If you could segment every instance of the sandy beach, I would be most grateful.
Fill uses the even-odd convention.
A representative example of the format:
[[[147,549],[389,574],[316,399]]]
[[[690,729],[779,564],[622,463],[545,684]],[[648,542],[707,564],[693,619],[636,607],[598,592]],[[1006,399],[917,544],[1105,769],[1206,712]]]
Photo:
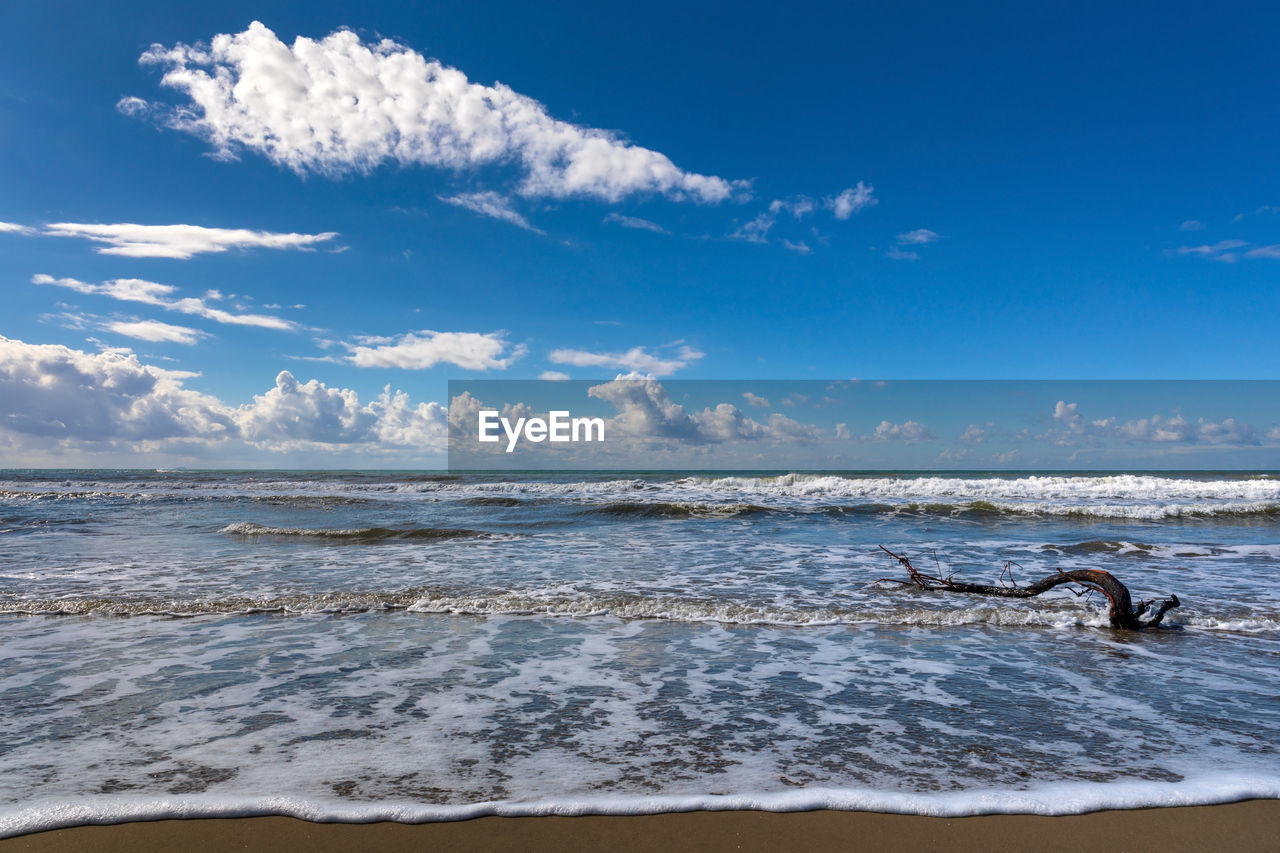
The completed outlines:
[[[227,851],[240,850],[307,851],[311,853],[365,849],[386,851],[444,849],[456,852],[502,850],[590,850],[635,851],[671,849],[757,851],[802,850],[913,850],[1162,851],[1230,850],[1236,852],[1275,850],[1280,833],[1280,800],[1256,800],[1224,805],[1107,811],[1071,816],[996,815],[953,819],[857,812],[819,811],[798,813],[736,812],[699,812],[626,817],[488,817],[463,821],[422,824],[318,824],[285,817],[173,820],[59,829],[0,841],[3,853],[58,851]]]

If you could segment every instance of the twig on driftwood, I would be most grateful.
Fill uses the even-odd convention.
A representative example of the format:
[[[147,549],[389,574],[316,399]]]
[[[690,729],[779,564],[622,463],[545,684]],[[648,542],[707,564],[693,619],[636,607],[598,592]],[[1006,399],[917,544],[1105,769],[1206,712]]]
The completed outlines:
[[[924,589],[1012,598],[1030,598],[1059,586],[1073,584],[1083,588],[1079,591],[1068,587],[1076,596],[1090,592],[1099,592],[1108,599],[1110,624],[1115,628],[1138,630],[1157,627],[1168,611],[1181,605],[1175,594],[1158,602],[1141,600],[1134,605],[1127,587],[1107,571],[1093,569],[1063,570],[1023,587],[1017,586],[1012,574],[1012,561],[1006,562],[999,586],[971,583],[954,580],[953,573],[946,576],[924,574],[915,568],[907,557],[895,553],[881,545],[880,549],[897,561],[907,571],[907,579],[893,578],[881,578],[878,582],[890,582]],[[1154,610],[1147,620],[1142,619],[1154,605]],[[1005,585],[1004,578],[1007,572],[1011,585]]]

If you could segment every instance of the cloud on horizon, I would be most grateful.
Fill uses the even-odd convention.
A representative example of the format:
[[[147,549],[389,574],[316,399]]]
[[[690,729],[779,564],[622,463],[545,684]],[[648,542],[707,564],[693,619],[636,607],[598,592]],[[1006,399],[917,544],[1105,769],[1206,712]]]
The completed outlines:
[[[145,365],[131,351],[114,348],[93,354],[60,345],[30,344],[0,336],[0,432],[36,447],[55,447],[66,452],[124,447],[135,452],[163,452],[166,446],[233,451],[229,444],[277,452],[341,447],[364,453],[380,453],[397,448],[441,453],[447,438],[447,411],[436,402],[412,404],[407,394],[385,387],[378,397],[363,405],[354,390],[329,387],[315,379],[301,383],[288,371],[279,371],[273,387],[240,407],[183,387],[183,382],[200,374]]]

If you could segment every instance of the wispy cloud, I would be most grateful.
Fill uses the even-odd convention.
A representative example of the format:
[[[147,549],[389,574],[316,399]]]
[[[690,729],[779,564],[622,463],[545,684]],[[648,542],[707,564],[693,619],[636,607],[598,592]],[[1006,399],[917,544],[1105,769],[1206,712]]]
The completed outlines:
[[[473,212],[509,223],[538,234],[545,234],[545,232],[531,225],[526,218],[512,207],[509,199],[494,191],[482,191],[484,192],[464,193],[449,197],[440,196],[440,200]]]
[[[800,219],[815,210],[817,206],[814,200],[807,196],[801,195],[786,199],[776,199],[769,204],[769,212],[774,214],[783,213],[789,214],[796,219]]]
[[[1184,255],[1194,255],[1226,263],[1234,263],[1239,257],[1239,250],[1249,245],[1246,241],[1236,240],[1223,240],[1211,245],[1189,246],[1183,246],[1176,249],[1177,254]]]
[[[194,345],[201,337],[207,337],[208,333],[193,328],[165,323],[153,320],[109,320],[102,323],[101,329],[144,341],[162,343],[176,343],[186,345]]]
[[[34,233],[35,229],[20,224],[0,221],[0,233],[8,233],[27,234]]]
[[[904,250],[895,245],[886,251],[886,256],[894,260],[913,261],[917,261],[920,257],[919,253],[914,251]]]
[[[641,218],[622,215],[615,212],[609,214],[604,218],[604,222],[609,223],[616,223],[623,227],[631,229],[644,230],[662,234],[668,234],[671,232],[654,222]]]
[[[440,364],[452,364],[464,369],[484,371],[504,369],[527,353],[527,349],[523,344],[511,348],[507,341],[505,332],[482,333],[464,332],[441,332],[423,330],[392,337],[378,337],[366,338],[355,344],[345,344],[350,352],[345,360],[359,367],[374,368],[397,368],[411,370],[427,369]]]
[[[163,119],[169,126],[205,138],[224,159],[248,149],[298,173],[313,172],[328,175],[368,171],[385,162],[463,170],[514,163],[522,176],[514,191],[528,197],[589,197],[612,202],[637,193],[659,193],[676,200],[716,203],[747,192],[748,184],[681,170],[664,154],[630,143],[611,132],[554,119],[541,103],[498,82],[491,87],[471,82],[464,73],[390,40],[366,43],[350,30],[339,30],[319,40],[299,37],[290,46],[256,20],[242,33],[216,35],[208,45],[153,46],[140,61],[165,69],[161,84],[187,95],[191,104],[167,111]],[[129,96],[117,105],[128,114],[156,114],[159,107]]]
[[[1204,230],[1204,224],[1197,220],[1186,220],[1179,227],[1179,231],[1189,232]]]
[[[919,228],[907,232],[901,233],[897,236],[896,240],[899,245],[910,245],[921,246],[930,244],[935,242],[939,239],[939,235],[935,232],[926,228]]]
[[[336,231],[317,234],[281,233],[243,229],[212,228],[181,224],[168,225],[53,223],[46,226],[44,233],[55,236],[75,237],[105,244],[97,253],[140,258],[188,259],[197,254],[226,252],[230,249],[266,248],[273,249],[307,249],[336,237]]]
[[[84,294],[105,296],[114,300],[146,304],[189,315],[199,316],[220,323],[291,331],[297,329],[297,323],[270,315],[245,313],[237,314],[209,305],[205,299],[192,297],[171,298],[178,289],[174,286],[138,279],[115,279],[96,284],[89,283],[70,278],[57,278],[44,274],[36,274],[31,280],[33,284],[63,287]]]
[[[742,224],[729,235],[731,239],[738,239],[753,243],[763,244],[768,242],[768,233],[776,222],[776,216],[768,212],[762,212],[752,219]]]
[[[635,371],[660,377],[668,376],[702,358],[705,354],[688,346],[681,346],[674,356],[666,357],[650,352],[643,347],[635,347],[624,352],[591,352],[582,350],[562,348],[551,351],[549,358],[553,363],[584,367],[597,367]]]

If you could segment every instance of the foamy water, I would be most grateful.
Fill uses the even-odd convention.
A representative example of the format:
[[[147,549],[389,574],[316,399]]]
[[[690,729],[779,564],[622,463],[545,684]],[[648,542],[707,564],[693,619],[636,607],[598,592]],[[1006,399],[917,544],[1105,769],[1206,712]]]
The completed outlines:
[[[486,814],[629,813],[698,808],[858,808],[928,814],[1049,813],[1279,796],[1280,660],[1280,480],[1268,475],[762,476],[512,477],[373,473],[0,472],[0,769],[0,835],[77,823],[148,817],[277,813],[336,820],[435,820]],[[1106,628],[1105,603],[1060,590],[1023,602],[921,592],[878,580],[901,573],[877,545],[909,553],[920,568],[993,582],[1007,563],[1020,584],[1064,568],[1103,568],[1119,576],[1139,599],[1177,593],[1184,602],[1159,631],[1126,635]]]

